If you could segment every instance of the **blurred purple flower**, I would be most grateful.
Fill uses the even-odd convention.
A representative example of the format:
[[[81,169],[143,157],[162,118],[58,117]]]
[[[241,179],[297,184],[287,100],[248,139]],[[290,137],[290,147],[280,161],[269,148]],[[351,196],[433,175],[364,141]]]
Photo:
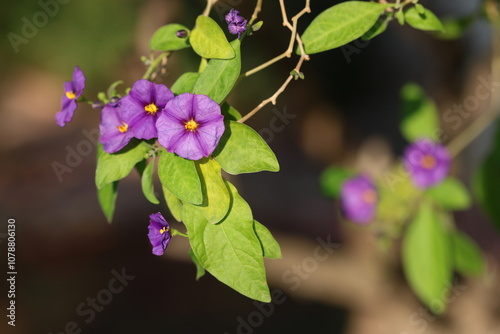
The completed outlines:
[[[407,147],[404,153],[404,164],[410,174],[412,180],[416,187],[423,189],[433,186],[441,182],[448,174],[451,163],[451,157],[445,146],[427,139],[418,139]]]
[[[350,178],[344,182],[341,188],[340,203],[343,214],[349,220],[356,223],[364,225],[372,221],[375,215],[378,201],[378,193],[371,179],[364,175],[357,175],[357,176]]]
[[[100,142],[102,143],[104,151],[111,154],[117,152],[127,145],[134,135],[129,128],[129,122],[123,117],[123,113],[121,107],[120,100],[105,105],[101,112],[100,135]]]
[[[169,225],[161,213],[150,214],[150,223],[148,227],[149,231],[148,236],[151,244],[153,248],[152,253],[159,256],[163,255],[163,254],[167,247],[170,242],[172,236],[171,234]]]
[[[135,82],[130,91],[129,95],[122,98],[121,103],[124,118],[128,120],[129,129],[137,139],[151,139],[157,137],[157,131],[155,125],[156,121],[168,102],[175,96],[164,84],[156,84],[144,79],[142,79]]]
[[[225,129],[221,112],[220,106],[214,101],[207,96],[188,93],[184,93],[171,100],[167,105],[164,112],[160,115],[157,121],[156,126],[158,130],[158,140],[170,153],[175,153],[184,158],[192,160],[198,160],[204,157],[208,157],[215,149]]]
[[[64,93],[61,100],[61,110],[55,115],[57,126],[64,127],[66,123],[72,120],[75,111],[77,107],[77,100],[81,95],[85,87],[85,77],[83,73],[78,66],[75,66],[72,77],[72,81],[64,82]]]
[[[231,9],[229,13],[225,16],[225,19],[228,25],[228,29],[230,33],[234,35],[238,35],[238,39],[239,39],[246,29],[247,21],[243,17],[239,15],[239,11],[235,10],[236,9]]]

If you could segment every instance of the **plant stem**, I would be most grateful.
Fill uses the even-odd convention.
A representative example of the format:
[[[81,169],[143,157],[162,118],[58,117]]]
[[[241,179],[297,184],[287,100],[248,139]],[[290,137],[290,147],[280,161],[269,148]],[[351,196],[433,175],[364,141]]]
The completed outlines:
[[[165,57],[169,56],[170,52],[162,52],[157,58],[153,60],[142,78],[143,79],[149,79],[152,74],[156,69],[157,67],[162,61]]]
[[[258,15],[262,9],[262,6],[263,0],[257,0],[257,2],[254,11],[250,20],[248,24],[251,26],[253,23],[258,17]]]

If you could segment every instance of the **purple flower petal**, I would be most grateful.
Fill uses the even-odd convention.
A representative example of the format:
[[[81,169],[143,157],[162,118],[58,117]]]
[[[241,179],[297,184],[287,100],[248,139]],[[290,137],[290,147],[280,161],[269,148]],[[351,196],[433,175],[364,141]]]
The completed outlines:
[[[83,71],[77,66],[75,66],[74,71],[72,77],[73,89],[77,96],[77,98],[80,96],[83,91],[85,87],[85,77]]]
[[[163,254],[171,240],[171,235],[170,228],[168,223],[160,213],[158,213],[149,215],[150,221],[148,228],[149,231],[148,236],[151,244],[153,248],[152,253],[159,256],[163,255]]]
[[[55,115],[57,126],[64,127],[66,123],[72,120],[75,111],[77,107],[76,99],[80,97],[85,87],[85,77],[82,71],[76,66],[73,72],[73,80],[64,83],[64,92],[61,99],[61,110]]]
[[[367,176],[359,175],[345,181],[342,185],[340,203],[342,211],[346,218],[356,223],[364,225],[372,221],[375,215],[378,201],[378,193],[372,181]]]
[[[112,105],[108,104],[101,110],[100,137],[100,141],[103,145],[104,151],[111,154],[117,152],[127,145],[133,137],[133,133],[129,130],[129,123],[123,116],[120,104],[114,104]]]
[[[169,152],[175,153],[184,158],[192,160],[198,160],[204,157],[208,157],[215,149],[224,131],[223,117],[219,105],[208,97],[204,95],[197,95],[189,93],[185,93],[176,97],[168,102],[164,112],[160,114],[156,123],[156,127],[158,130],[158,140]]]
[[[404,164],[409,172],[415,186],[421,189],[429,188],[441,182],[448,174],[451,163],[451,158],[449,153],[445,147],[428,139],[419,139],[407,147],[404,153]]]

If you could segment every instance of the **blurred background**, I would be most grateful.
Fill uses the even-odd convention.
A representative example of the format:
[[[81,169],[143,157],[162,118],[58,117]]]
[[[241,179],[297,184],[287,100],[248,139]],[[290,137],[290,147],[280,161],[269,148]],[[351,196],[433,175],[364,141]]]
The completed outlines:
[[[187,259],[188,244],[182,237],[174,239],[164,257],[153,257],[147,236],[148,214],[159,211],[169,215],[165,205],[153,206],[141,195],[139,177],[133,172],[120,185],[114,222],[108,225],[98,205],[94,183],[96,131],[100,112],[82,104],[77,110],[73,121],[63,128],[56,127],[54,116],[59,109],[63,82],[70,80],[74,65],[80,66],[87,78],[85,97],[92,99],[116,80],[123,80],[128,88],[147,70],[139,57],[148,55],[149,39],[158,27],[175,21],[190,27],[206,5],[203,0],[121,0],[97,1],[43,0],[39,2],[4,2],[0,17],[0,138],[0,222],[0,247],[6,255],[7,218],[16,218],[17,231],[16,328],[7,325],[3,316],[0,333],[303,333],[382,334],[453,333],[500,334],[500,294],[497,273],[500,250],[499,235],[476,207],[456,215],[457,225],[479,243],[487,259],[488,269],[483,278],[471,279],[457,278],[444,317],[430,315],[408,288],[400,267],[398,245],[382,251],[370,231],[343,223],[338,216],[336,203],[322,195],[318,181],[321,171],[333,164],[375,173],[387,170],[407,144],[399,133],[399,89],[409,80],[419,83],[437,103],[442,114],[464,101],[491,71],[492,33],[488,24],[478,19],[458,40],[441,40],[393,21],[386,32],[369,42],[354,42],[346,47],[312,56],[303,68],[306,80],[293,82],[275,106],[267,106],[247,123],[263,135],[277,155],[282,169],[279,173],[263,173],[230,178],[253,209],[254,217],[272,230],[282,247],[283,259],[266,262],[271,290],[276,298],[271,305],[257,304],[233,291],[209,275],[196,282],[194,265]],[[282,26],[278,1],[264,1],[262,29],[244,41],[242,69],[248,70],[285,51],[290,32]],[[228,100],[244,115],[275,92],[298,60],[292,57],[244,80]],[[489,150],[492,134],[489,128],[454,161],[453,174],[469,185],[473,170]],[[170,57],[166,72],[155,80],[170,86],[183,71],[197,71],[197,56],[190,50],[183,50]],[[478,0],[420,1],[442,18],[466,16],[478,10]],[[211,16],[224,27],[223,17],[233,6],[249,19],[253,10],[254,0],[225,0],[216,4]],[[483,100],[456,130],[442,122],[449,142],[489,105]],[[313,14],[305,15],[300,25],[303,30],[314,16],[337,2],[312,0]],[[302,1],[286,2],[291,17],[303,7]],[[285,125],[278,131],[268,131],[277,116]],[[59,179],[53,163],[69,166]],[[1,310],[7,308],[6,287],[0,294]],[[121,275],[123,290],[113,278]],[[328,257],[317,258],[318,247]]]

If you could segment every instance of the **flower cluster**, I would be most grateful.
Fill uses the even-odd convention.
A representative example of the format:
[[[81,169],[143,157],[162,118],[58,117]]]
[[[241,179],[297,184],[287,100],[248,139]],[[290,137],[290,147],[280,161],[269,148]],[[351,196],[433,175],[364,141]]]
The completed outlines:
[[[436,185],[446,178],[450,168],[451,160],[450,154],[444,146],[427,139],[419,139],[408,146],[404,153],[404,164],[409,173],[414,184],[417,188],[424,189]]]
[[[217,103],[207,96],[187,93],[175,97],[171,90],[162,84],[156,84],[142,78],[134,83],[128,95],[109,103],[104,106],[101,113],[100,138],[104,151],[111,154],[119,151],[128,144],[132,138],[149,140],[155,138],[170,152],[191,160],[198,160],[204,157],[208,157],[215,149],[225,129],[220,107]],[[56,116],[57,124],[63,126],[72,118],[77,105],[76,99],[80,97],[84,88],[85,78],[80,68],[76,67],[73,76],[73,81],[65,83],[65,93],[62,100],[62,109]]]
[[[244,32],[245,32],[247,24],[247,20],[246,20],[238,13],[240,12],[234,9],[231,9],[229,13],[225,16],[225,19],[228,25],[228,29],[230,33],[234,35],[238,35],[239,39]]]
[[[373,182],[368,176],[362,175],[358,175],[348,179],[342,184],[340,203],[342,212],[345,217],[351,221],[357,223],[364,225],[372,221],[375,215],[378,202],[378,192]]]

